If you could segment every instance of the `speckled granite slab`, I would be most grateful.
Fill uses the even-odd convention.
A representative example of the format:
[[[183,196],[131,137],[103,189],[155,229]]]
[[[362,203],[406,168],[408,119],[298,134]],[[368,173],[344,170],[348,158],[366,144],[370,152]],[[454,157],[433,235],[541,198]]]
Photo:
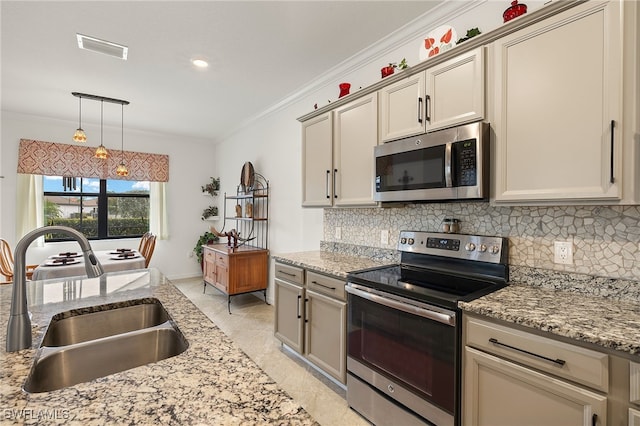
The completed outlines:
[[[313,425],[317,423],[179,291],[154,269],[133,274],[108,274],[100,279],[76,279],[51,283],[47,281],[29,283],[30,310],[33,315],[33,348],[11,353],[4,352],[7,315],[2,315],[0,343],[3,351],[0,363],[0,406],[3,410],[1,424],[78,424],[87,425],[110,424],[141,424],[229,425],[252,424]],[[181,354],[161,361],[55,391],[37,394],[27,394],[20,390],[30,370],[36,348],[40,342],[50,318],[56,313],[89,306],[120,302],[143,297],[154,297],[160,300],[189,342],[189,348]],[[0,311],[9,313],[11,286],[0,286]]]
[[[561,336],[615,350],[631,355],[640,355],[640,303],[619,300],[564,290],[558,290],[518,284],[512,284],[507,287],[471,302],[460,302],[459,306],[466,311],[509,322],[522,325]]]
[[[308,269],[346,279],[348,272],[389,264],[393,262],[387,261],[355,256],[351,256],[339,253],[327,251],[308,251],[303,252],[276,254],[270,255],[277,261]]]

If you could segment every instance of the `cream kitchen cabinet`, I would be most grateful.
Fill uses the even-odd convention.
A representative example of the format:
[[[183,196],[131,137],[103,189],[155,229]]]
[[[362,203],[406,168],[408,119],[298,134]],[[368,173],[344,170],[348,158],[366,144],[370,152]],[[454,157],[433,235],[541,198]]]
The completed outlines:
[[[275,297],[276,301],[275,336],[286,345],[341,383],[346,383],[346,295],[344,290],[345,282],[341,280],[301,268],[276,262],[275,267]]]
[[[380,128],[380,141],[384,142],[465,123],[481,120],[485,115],[485,82],[484,47],[480,47],[467,52],[383,88],[379,90],[380,104],[379,114]]]
[[[607,401],[606,397],[566,382],[547,376],[536,371],[466,346],[465,351],[465,376],[464,419],[463,424],[468,425],[506,426],[527,424],[532,425],[560,426],[605,425]]]
[[[333,141],[332,137],[333,129],[333,112],[330,111],[302,123],[302,207],[328,207],[333,205]]]
[[[630,360],[628,353],[623,355],[560,339],[552,334],[531,330],[525,327],[464,313],[463,320],[462,425],[517,425],[578,426],[633,425],[635,420],[634,405],[639,391],[637,363]]]
[[[302,123],[303,135],[303,159],[302,163],[303,185],[302,206],[307,207],[351,206],[375,206],[374,196],[374,166],[373,149],[378,143],[377,126],[377,94],[373,93],[350,102],[324,114]]]
[[[621,135],[622,63],[622,48],[621,1],[603,2],[589,1],[501,38],[493,43],[493,113],[489,118],[495,132],[496,148],[495,169],[495,202],[530,203],[550,201],[603,200],[615,201],[621,199],[622,153]]]

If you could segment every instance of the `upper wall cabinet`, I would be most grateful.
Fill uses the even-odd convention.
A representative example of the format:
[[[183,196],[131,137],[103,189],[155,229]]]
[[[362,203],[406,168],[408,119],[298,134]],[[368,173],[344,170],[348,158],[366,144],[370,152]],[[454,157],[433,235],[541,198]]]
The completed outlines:
[[[332,205],[333,191],[332,181],[333,171],[332,135],[333,129],[333,111],[325,113],[302,123],[302,175],[303,179],[302,186],[302,206],[313,207],[324,207]]]
[[[480,47],[441,63],[433,67],[383,88],[379,91],[380,97],[380,141],[384,142],[417,134],[483,119],[485,115],[485,98],[484,48]]]
[[[302,206],[309,207],[350,206],[374,206],[378,204],[373,200],[374,190],[374,156],[373,149],[377,144],[378,139],[377,128],[377,92],[343,105],[330,112],[308,120],[302,123],[303,137],[303,162],[302,166],[303,184]]]
[[[495,134],[495,201],[515,204],[557,201],[615,201],[621,198],[622,153],[621,132],[622,37],[620,1],[605,2],[587,2],[497,40],[493,45],[494,87],[494,113],[490,118]]]

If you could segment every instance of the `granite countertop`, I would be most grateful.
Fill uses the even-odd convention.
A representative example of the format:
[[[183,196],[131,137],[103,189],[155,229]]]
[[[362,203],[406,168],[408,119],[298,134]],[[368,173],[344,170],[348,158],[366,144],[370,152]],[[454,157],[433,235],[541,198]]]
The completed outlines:
[[[271,255],[276,261],[331,275],[340,278],[346,279],[349,272],[359,270],[391,264],[387,261],[375,260],[368,258],[346,255],[344,254],[318,250],[320,251],[310,251],[279,254],[273,254]]]
[[[512,274],[518,281],[500,290],[470,302],[460,302],[459,306],[462,310],[495,319],[517,324],[614,351],[630,356],[640,356],[640,283],[576,274],[558,274],[554,272],[512,266]],[[278,261],[343,278],[351,271],[390,264],[387,262],[326,251],[309,251],[272,255]]]
[[[48,423],[105,424],[278,424],[311,425],[317,423],[173,285],[155,269],[112,273],[99,278],[28,282],[28,298],[32,315],[33,344],[31,349],[5,353],[6,327],[11,300],[11,285],[0,286],[0,308],[3,313],[1,345],[3,353],[0,365],[0,395],[3,423],[36,424]],[[51,317],[57,313],[83,307],[123,302],[144,297],[155,297],[161,301],[189,343],[187,351],[174,357],[52,392],[28,394],[20,390],[31,368],[34,355]]]
[[[529,327],[556,335],[614,350],[629,355],[640,356],[640,303],[633,301],[625,301],[562,289],[553,289],[513,283],[505,288],[470,302],[460,302],[459,306],[465,311]]]

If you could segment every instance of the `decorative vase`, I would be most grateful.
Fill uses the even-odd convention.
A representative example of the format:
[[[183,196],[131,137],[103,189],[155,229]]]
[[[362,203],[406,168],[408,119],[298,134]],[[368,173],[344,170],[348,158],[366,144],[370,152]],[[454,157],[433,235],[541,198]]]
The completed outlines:
[[[504,11],[503,16],[504,23],[505,23],[527,12],[527,4],[518,4],[518,0],[514,0],[511,2],[511,6]]]
[[[350,86],[351,86],[350,83],[342,83],[340,84],[339,85],[340,91],[339,98],[340,98],[349,94]]]
[[[381,69],[381,74],[383,79],[384,78],[394,73],[394,67],[392,66],[386,66]]]

